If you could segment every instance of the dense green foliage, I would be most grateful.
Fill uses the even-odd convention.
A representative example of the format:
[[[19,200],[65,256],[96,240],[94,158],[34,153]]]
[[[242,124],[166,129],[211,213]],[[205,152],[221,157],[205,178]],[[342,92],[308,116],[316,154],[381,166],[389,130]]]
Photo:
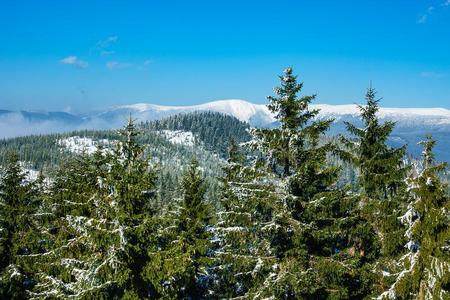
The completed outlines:
[[[189,131],[196,135],[202,142],[206,149],[219,154],[223,157],[227,156],[228,142],[231,136],[239,142],[249,141],[250,137],[249,133],[247,131],[249,128],[248,124],[239,121],[232,117],[212,112],[194,112],[189,114],[181,114],[169,117],[164,119],[151,122],[147,122],[141,125],[146,130],[152,131],[169,130],[176,130]]]
[[[347,123],[351,138],[325,138],[332,121],[317,119],[318,111],[309,107],[315,96],[301,95],[303,86],[289,67],[280,77],[281,84],[269,99],[269,108],[280,122],[280,127],[250,129],[233,118],[211,113],[198,113],[176,116],[160,121],[136,125],[131,117],[121,131],[89,131],[55,135],[28,137],[1,141],[2,169],[0,181],[0,299],[374,299],[450,299],[450,203],[447,186],[439,176],[447,166],[435,163],[432,150],[435,142],[430,138],[423,142],[424,158],[420,165],[409,165],[404,148],[392,148],[386,143],[395,123],[379,123],[376,113],[378,109],[375,90],[370,87],[366,95],[367,104],[360,107],[363,129]],[[73,154],[64,147],[64,140],[72,136],[89,137],[92,149]],[[196,146],[170,141],[166,131],[193,132]],[[36,178],[30,178],[21,159],[45,170]],[[7,150],[17,150],[18,154],[12,153],[5,156]]]
[[[221,173],[221,166],[227,154],[226,150],[229,138],[233,137],[239,141],[245,141],[249,140],[248,125],[232,117],[223,115],[219,113],[202,112],[187,114],[183,114],[158,121],[143,123],[137,125],[141,135],[136,137],[138,143],[144,146],[144,155],[159,165],[158,182],[158,198],[167,199],[179,194],[181,187],[179,183],[182,175],[181,168],[188,165],[193,158],[197,159],[205,172],[205,176],[211,178],[207,188],[206,198],[212,198],[218,191],[218,183],[216,179]],[[60,134],[54,134],[19,137],[10,139],[0,140],[0,166],[6,166],[8,153],[15,150],[21,161],[27,162],[26,167],[43,171],[47,175],[52,176],[58,165],[71,159],[79,153],[75,153],[65,146],[63,142],[72,137],[77,137],[76,143],[85,138],[90,139],[101,144],[104,139],[108,141],[105,147],[110,146],[121,137],[115,130],[84,130]],[[178,144],[172,143],[162,132],[179,130],[185,132],[192,132],[195,137],[195,145],[191,146],[182,143]]]

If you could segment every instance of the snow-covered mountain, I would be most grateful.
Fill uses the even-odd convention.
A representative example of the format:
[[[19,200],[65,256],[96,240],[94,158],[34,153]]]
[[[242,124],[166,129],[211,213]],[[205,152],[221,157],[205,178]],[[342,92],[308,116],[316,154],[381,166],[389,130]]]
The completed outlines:
[[[416,156],[420,156],[421,148],[416,144],[427,134],[431,134],[439,141],[436,150],[436,154],[439,159],[450,161],[450,110],[443,108],[393,108],[381,107],[378,115],[382,121],[396,121],[396,126],[389,142],[395,146],[408,145],[409,151]],[[118,106],[97,115],[98,118],[114,123],[121,122],[130,114],[139,120],[153,120],[181,113],[187,113],[195,111],[213,111],[231,115],[242,121],[247,122],[252,126],[276,126],[277,122],[272,114],[264,104],[255,104],[242,100],[232,99],[209,102],[204,104],[188,106],[165,106],[141,103],[129,105]],[[311,107],[321,110],[317,118],[333,118],[335,121],[330,134],[345,133],[345,120],[360,126],[359,113],[360,113],[358,105],[354,104],[338,105],[316,104]]]
[[[242,121],[247,122],[253,126],[264,126],[273,122],[274,120],[272,115],[264,104],[255,104],[242,100],[232,99],[230,100],[219,100],[198,105],[186,106],[166,106],[142,103],[128,105],[118,106],[104,112],[99,113],[97,116],[102,119],[113,120],[122,119],[131,113],[134,117],[140,120],[154,120],[181,113],[187,113],[197,111],[212,111],[230,115],[233,116]]]
[[[197,111],[213,111],[233,116],[242,121],[247,122],[252,126],[276,126],[276,121],[266,106],[262,104],[254,104],[243,100],[231,99],[210,102],[198,105],[186,106],[167,106],[144,103],[117,106],[104,111],[88,113],[82,116],[65,113],[43,113],[0,111],[0,138],[21,135],[63,131],[88,128],[95,129],[119,128],[130,114],[140,121],[155,120],[182,113],[187,113]],[[382,107],[379,112],[379,116],[383,121],[390,120],[397,123],[390,142],[395,145],[408,144],[411,151],[418,156],[420,148],[415,144],[427,134],[432,134],[439,141],[436,148],[437,156],[450,162],[450,110],[443,108],[390,108]],[[345,132],[344,120],[360,125],[358,106],[354,104],[340,105],[316,104],[311,107],[320,109],[319,118],[333,118],[335,122],[331,134]]]
[[[184,113],[196,111],[214,111],[230,115],[253,126],[266,126],[276,121],[273,116],[265,105],[261,104],[255,104],[242,100],[231,99],[233,100],[222,100],[210,102],[204,104],[188,106],[165,106],[141,103],[137,104],[118,106],[102,113],[98,114],[99,118],[113,120],[119,118],[123,118],[131,113],[136,118],[140,120],[153,120],[180,113]],[[393,120],[397,122],[399,126],[431,126],[437,129],[450,128],[450,110],[442,108],[381,108],[379,112],[379,117],[383,120]],[[359,118],[359,109],[356,104],[340,105],[316,104],[312,108],[320,109],[319,118],[334,118],[337,122],[345,120],[351,121]]]

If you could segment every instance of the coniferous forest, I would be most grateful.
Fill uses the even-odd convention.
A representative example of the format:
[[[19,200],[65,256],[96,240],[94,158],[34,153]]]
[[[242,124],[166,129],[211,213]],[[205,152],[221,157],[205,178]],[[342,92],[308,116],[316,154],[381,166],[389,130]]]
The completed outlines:
[[[228,117],[207,116],[226,129],[210,132],[202,123],[202,114],[195,114],[187,119],[179,116],[152,123],[139,124],[131,117],[119,132],[97,132],[100,138],[116,138],[118,142],[70,157],[58,152],[42,152],[55,167],[52,172],[41,172],[36,179],[30,180],[22,163],[25,150],[12,147],[2,154],[3,167],[0,180],[0,299],[450,299],[450,203],[449,190],[443,175],[448,165],[434,160],[433,148],[436,143],[432,136],[423,136],[423,153],[419,163],[412,163],[405,147],[395,148],[386,143],[396,123],[380,121],[377,117],[379,98],[374,88],[367,88],[365,105],[359,107],[363,128],[347,122],[347,135],[328,137],[327,132],[334,120],[316,118],[318,111],[310,108],[316,96],[302,94],[303,85],[289,67],[280,77],[280,83],[268,100],[268,107],[280,125],[269,128],[250,128],[244,124],[233,123]],[[203,149],[214,150],[225,158],[216,173],[207,170],[214,162],[204,151],[188,152],[189,163],[160,165],[153,158],[164,155],[174,162],[181,152],[168,145],[164,151],[146,148],[148,140],[159,140],[147,130],[162,130],[168,127],[174,131],[189,128],[204,138]],[[30,157],[39,152],[27,151]],[[44,164],[35,163],[41,170]]]

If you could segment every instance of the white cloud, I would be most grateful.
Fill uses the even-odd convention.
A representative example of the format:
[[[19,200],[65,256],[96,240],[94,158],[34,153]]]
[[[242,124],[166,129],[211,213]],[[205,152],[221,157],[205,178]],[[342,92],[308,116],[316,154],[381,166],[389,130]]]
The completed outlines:
[[[83,69],[88,67],[89,66],[88,62],[78,59],[78,57],[76,56],[69,56],[60,60],[60,63],[66,65],[72,65]]]
[[[104,49],[107,48],[113,44],[117,43],[119,39],[118,40],[118,36],[110,36],[103,40],[98,41],[96,45],[96,48],[100,49]]]
[[[132,64],[128,63],[124,63],[116,61],[110,61],[106,63],[106,68],[110,70],[118,69],[122,69],[127,68],[132,66]]]
[[[427,22],[429,17],[432,15],[435,9],[434,6],[430,6],[426,11],[417,21],[418,23],[423,24]]]
[[[431,15],[433,14],[436,9],[434,6],[429,6],[425,13],[421,15],[417,21],[417,22],[421,24],[425,24],[428,20]],[[439,6],[436,8],[439,9],[442,7],[446,7],[450,6],[450,0],[445,0],[443,3],[442,1],[439,8]]]

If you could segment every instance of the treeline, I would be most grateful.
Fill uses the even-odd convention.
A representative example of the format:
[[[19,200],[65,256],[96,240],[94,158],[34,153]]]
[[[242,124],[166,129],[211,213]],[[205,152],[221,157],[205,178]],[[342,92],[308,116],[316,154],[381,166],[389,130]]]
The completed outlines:
[[[447,167],[434,161],[433,152],[434,140],[428,136],[423,142],[423,168],[417,171],[405,163],[405,148],[391,148],[386,143],[395,123],[380,123],[377,118],[378,102],[374,88],[369,88],[366,96],[367,104],[361,107],[362,128],[346,123],[351,138],[341,137],[338,144],[334,139],[320,141],[333,120],[315,120],[318,111],[309,108],[315,96],[300,96],[302,85],[289,67],[280,77],[281,86],[276,88],[268,106],[281,124],[279,128],[251,129],[252,139],[244,143],[229,142],[227,163],[220,179],[221,185],[216,199],[205,199],[208,181],[195,158],[183,172],[180,197],[161,197],[157,181],[159,170],[150,162],[138,140],[138,130],[131,119],[119,135],[120,141],[112,152],[100,148],[92,155],[83,155],[62,163],[52,178],[39,177],[36,181],[28,182],[16,155],[11,155],[0,182],[1,221],[0,260],[0,298],[9,299],[160,299],[448,299],[450,287],[450,204],[447,188],[437,175]],[[358,175],[356,182],[342,186],[338,181],[342,168],[329,162],[336,157],[355,167]]]
[[[233,117],[214,112],[192,112],[194,113],[176,115],[162,120],[141,123],[136,125],[141,133],[136,140],[145,147],[145,154],[159,160],[163,160],[167,157],[178,157],[191,156],[188,149],[182,145],[173,145],[159,132],[165,130],[179,130],[192,132],[195,136],[197,141],[196,150],[201,147],[224,158],[227,156],[227,145],[231,136],[239,142],[247,141],[251,138],[248,132],[249,125]],[[17,152],[21,160],[28,162],[32,168],[39,170],[51,168],[70,158],[72,154],[61,146],[57,141],[76,136],[90,138],[94,140],[106,139],[113,141],[119,138],[116,130],[81,130],[65,133],[26,136],[0,140],[0,165],[5,165],[7,160],[7,154],[12,151]],[[197,150],[198,161],[205,161],[201,154]]]
[[[158,188],[158,199],[168,199],[178,195],[180,191],[180,179],[182,175],[182,169],[187,166],[193,158],[197,159],[204,171],[204,175],[209,178],[207,193],[207,199],[216,198],[218,191],[218,178],[221,173],[221,166],[227,154],[222,151],[231,136],[240,141],[249,140],[249,135],[246,130],[248,125],[232,117],[218,113],[204,112],[189,114],[184,114],[177,117],[172,117],[165,121],[157,121],[137,124],[137,128],[140,134],[136,137],[136,141],[144,147],[144,156],[159,168],[157,184]],[[8,153],[14,151],[27,168],[41,171],[47,176],[53,177],[60,164],[75,158],[78,155],[60,143],[68,138],[75,137],[92,139],[95,144],[100,140],[108,140],[111,146],[120,136],[116,130],[81,130],[65,133],[28,136],[0,140],[0,166],[6,166],[8,159]],[[195,136],[196,145],[188,146],[171,142],[160,132],[164,130],[178,130],[191,131]],[[203,121],[204,128],[199,127]]]
[[[190,131],[200,139],[207,150],[220,154],[222,157],[226,157],[229,139],[232,137],[238,142],[248,141],[251,137],[248,132],[249,126],[248,124],[240,121],[233,117],[215,112],[195,112],[187,114],[180,114],[163,119],[149,122],[148,121],[141,124],[141,127],[149,131],[172,130]]]

